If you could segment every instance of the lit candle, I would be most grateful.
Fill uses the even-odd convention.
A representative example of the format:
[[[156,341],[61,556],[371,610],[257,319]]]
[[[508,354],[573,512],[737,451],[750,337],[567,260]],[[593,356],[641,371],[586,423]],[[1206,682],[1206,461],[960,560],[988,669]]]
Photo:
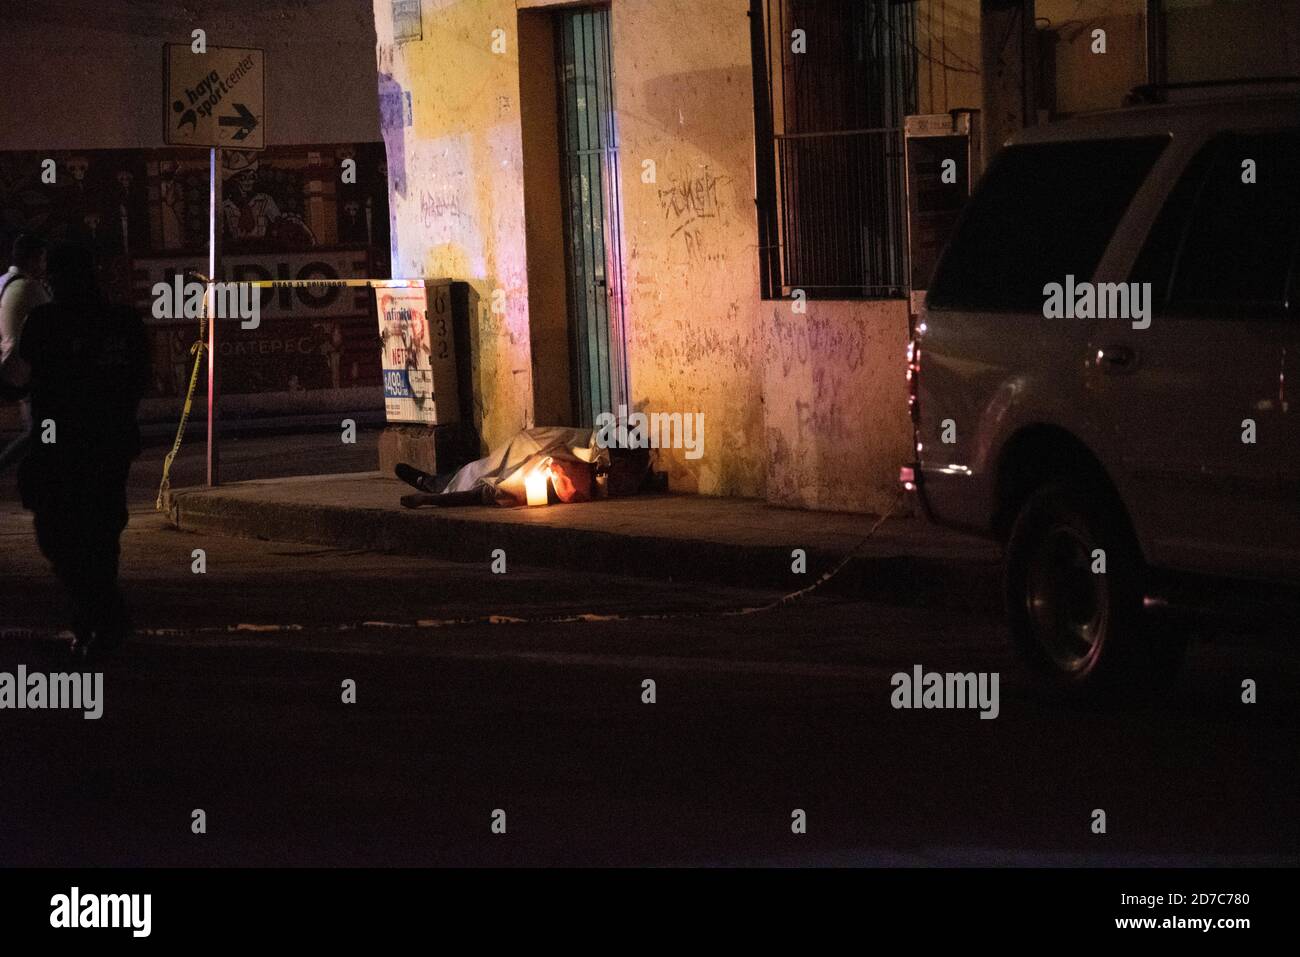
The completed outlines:
[[[528,506],[543,506],[548,504],[548,482],[549,472],[547,468],[543,467],[534,469],[525,479],[525,487]]]

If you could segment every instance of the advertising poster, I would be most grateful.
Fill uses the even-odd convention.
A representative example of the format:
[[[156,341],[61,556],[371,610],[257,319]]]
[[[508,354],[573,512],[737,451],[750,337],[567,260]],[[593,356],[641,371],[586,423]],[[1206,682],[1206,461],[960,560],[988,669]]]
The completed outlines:
[[[394,280],[376,284],[375,292],[381,344],[381,359],[387,422],[391,423],[446,424],[457,419],[455,368],[448,290],[446,286],[428,286],[420,280]]]

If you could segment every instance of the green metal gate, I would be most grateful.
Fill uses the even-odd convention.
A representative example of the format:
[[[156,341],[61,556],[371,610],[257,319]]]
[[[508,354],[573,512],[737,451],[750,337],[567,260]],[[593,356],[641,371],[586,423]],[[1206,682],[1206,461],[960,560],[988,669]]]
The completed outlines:
[[[565,195],[566,252],[573,401],[576,425],[591,427],[600,412],[613,412],[627,397],[627,377],[622,318],[622,285],[618,185],[618,146],[614,107],[608,7],[570,9],[559,13],[557,30],[562,166]]]

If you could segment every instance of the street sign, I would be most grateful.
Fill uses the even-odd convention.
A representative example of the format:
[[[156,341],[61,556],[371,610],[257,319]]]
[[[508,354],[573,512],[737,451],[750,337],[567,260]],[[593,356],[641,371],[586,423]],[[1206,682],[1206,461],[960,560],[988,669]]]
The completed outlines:
[[[265,116],[264,97],[264,55],[261,49],[210,47],[200,54],[184,43],[165,45],[164,141],[167,145],[209,148],[209,221],[208,289],[206,311],[208,380],[207,403],[207,480],[210,487],[219,484],[219,397],[217,279],[221,274],[222,246],[222,176],[221,159],[223,149],[256,150],[264,149]]]
[[[265,115],[264,104],[264,53],[259,49],[208,47],[206,53],[194,53],[188,44],[167,44],[166,49],[166,95],[164,111],[165,143],[174,146],[260,150],[264,148]]]

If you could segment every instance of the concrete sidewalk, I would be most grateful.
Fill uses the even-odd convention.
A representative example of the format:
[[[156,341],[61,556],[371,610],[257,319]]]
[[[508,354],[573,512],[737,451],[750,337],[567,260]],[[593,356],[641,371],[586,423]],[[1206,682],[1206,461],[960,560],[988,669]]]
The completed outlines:
[[[852,561],[825,586],[829,591],[905,605],[935,604],[982,612],[998,610],[998,549],[993,543],[954,534],[912,518],[890,518],[869,538],[872,516],[775,508],[756,500],[664,495],[535,508],[403,509],[398,500],[410,488],[379,472],[248,481],[221,487],[176,490],[170,520],[181,530],[427,556],[455,561],[490,563],[494,549],[504,549],[509,563],[687,581],[701,581],[793,591],[811,584],[851,553]],[[807,573],[792,572],[792,551],[799,547],[807,553]]]

